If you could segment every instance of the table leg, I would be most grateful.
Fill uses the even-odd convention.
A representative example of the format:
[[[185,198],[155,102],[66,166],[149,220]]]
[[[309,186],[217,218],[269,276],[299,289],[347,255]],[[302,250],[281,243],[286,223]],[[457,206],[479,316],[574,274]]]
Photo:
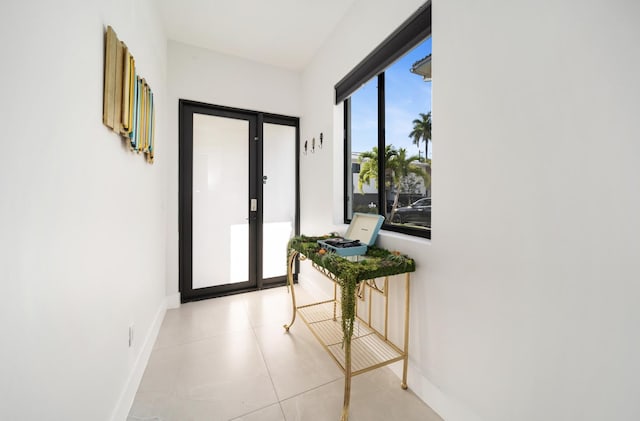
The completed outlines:
[[[293,277],[293,265],[295,264],[295,260],[299,253],[295,250],[291,250],[289,254],[288,264],[287,269],[287,285],[290,290],[292,299],[292,318],[290,323],[283,325],[286,332],[289,332],[290,327],[292,326],[295,321],[296,317],[297,309],[295,295],[295,291]]]
[[[405,279],[405,315],[404,338],[404,348],[403,377],[402,379],[401,388],[406,390],[408,388],[407,383],[408,357],[409,335],[410,296],[410,274],[406,272]]]

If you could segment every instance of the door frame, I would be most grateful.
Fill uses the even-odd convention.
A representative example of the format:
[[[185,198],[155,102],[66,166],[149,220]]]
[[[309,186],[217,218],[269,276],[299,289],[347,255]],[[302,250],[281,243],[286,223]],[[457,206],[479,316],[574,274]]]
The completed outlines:
[[[295,208],[294,235],[299,235],[300,227],[300,186],[299,182],[300,162],[300,151],[299,118],[275,114],[215,105],[183,99],[179,99],[179,289],[182,303],[283,285],[286,283],[286,276],[271,278],[266,282],[262,279],[263,203],[263,123],[270,123],[295,127]],[[192,236],[193,222],[192,218],[193,184],[193,117],[195,113],[221,117],[242,119],[249,121],[249,173],[248,177],[249,193],[247,200],[247,213],[249,217],[249,280],[244,282],[192,289]],[[258,198],[258,212],[250,212],[250,198]]]

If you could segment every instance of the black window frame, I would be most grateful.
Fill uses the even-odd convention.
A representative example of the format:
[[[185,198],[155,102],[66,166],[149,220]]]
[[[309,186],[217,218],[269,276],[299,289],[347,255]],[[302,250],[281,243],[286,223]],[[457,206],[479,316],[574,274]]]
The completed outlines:
[[[384,70],[392,64],[403,55],[431,36],[431,1],[428,1],[420,8],[349,73],[335,85],[335,101],[336,105],[343,101],[344,113],[344,221],[347,225],[352,221],[349,217],[349,207],[352,199],[349,193],[349,184],[352,184],[350,136],[351,130],[351,105],[350,96],[364,84],[377,77],[378,87],[378,132],[377,147],[379,151],[384,151],[386,143],[385,134],[385,85]],[[431,239],[431,229],[424,229],[401,225],[389,224],[386,220],[381,229]],[[384,215],[386,206],[386,190],[384,184],[384,177],[378,177],[377,184],[379,214]],[[385,174],[384,159],[378,159],[378,174]]]

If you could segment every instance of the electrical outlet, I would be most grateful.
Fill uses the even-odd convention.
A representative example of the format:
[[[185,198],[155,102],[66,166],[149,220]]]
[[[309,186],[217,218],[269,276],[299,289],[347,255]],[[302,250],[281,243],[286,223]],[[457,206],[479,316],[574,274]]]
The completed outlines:
[[[131,347],[133,346],[134,332],[134,327],[135,326],[131,325],[129,327],[128,346]]]

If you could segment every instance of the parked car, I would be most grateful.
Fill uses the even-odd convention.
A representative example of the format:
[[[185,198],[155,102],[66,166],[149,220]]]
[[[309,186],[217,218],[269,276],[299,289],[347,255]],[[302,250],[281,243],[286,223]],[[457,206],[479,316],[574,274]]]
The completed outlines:
[[[392,199],[387,199],[386,204],[387,215],[388,214],[390,214],[393,208],[394,200]],[[398,204],[398,206],[401,206],[401,204]]]
[[[395,213],[392,218],[392,223],[411,224],[430,227],[431,225],[431,197],[427,197],[418,200],[408,206],[397,208]]]

